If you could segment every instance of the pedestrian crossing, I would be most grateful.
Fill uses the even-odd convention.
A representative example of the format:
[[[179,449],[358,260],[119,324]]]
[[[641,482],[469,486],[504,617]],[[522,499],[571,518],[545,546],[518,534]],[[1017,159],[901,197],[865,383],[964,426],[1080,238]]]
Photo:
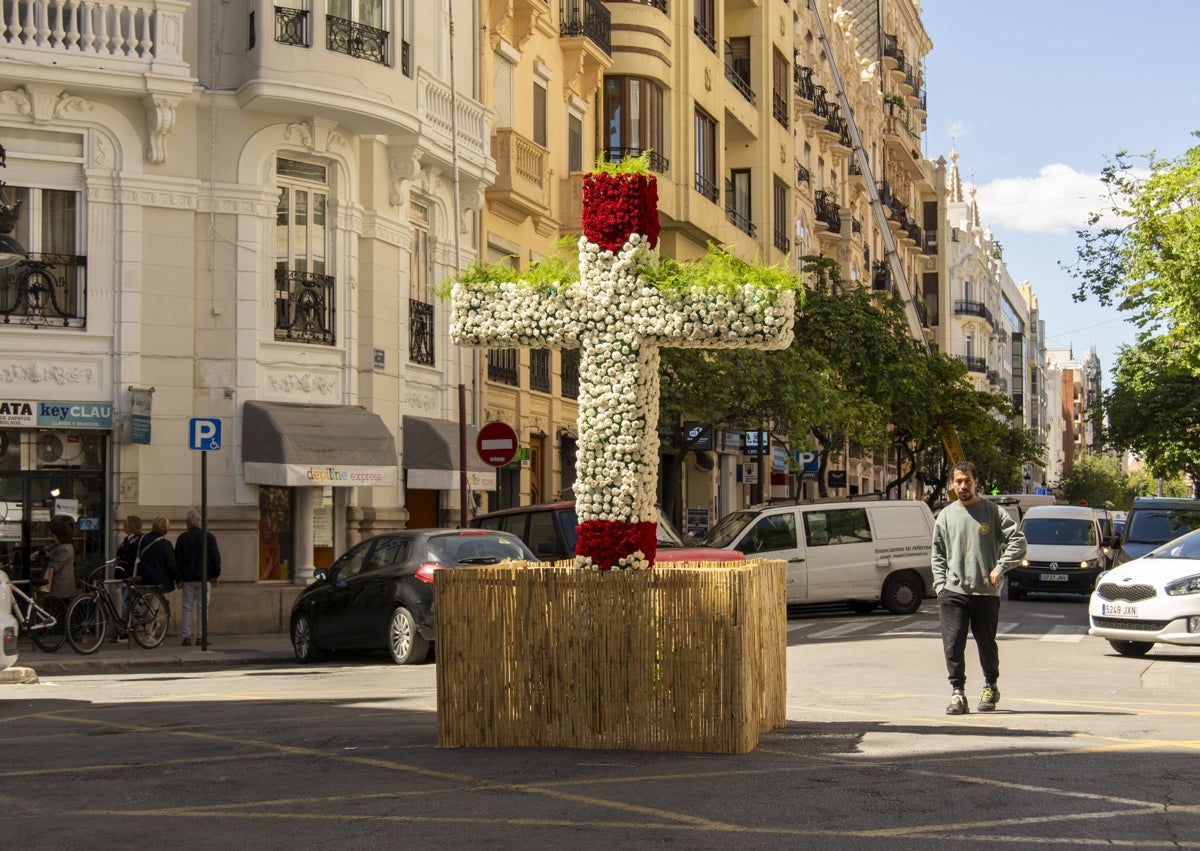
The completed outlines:
[[[940,626],[935,610],[924,609],[910,616],[896,616],[880,613],[867,616],[847,614],[845,618],[824,616],[807,620],[802,613],[788,620],[788,638],[803,641],[826,641],[849,637],[884,636],[907,637],[940,637]],[[1044,616],[1037,615],[1017,620],[1002,620],[998,628],[998,637],[1057,643],[1077,643],[1087,636],[1086,613],[1083,623],[1063,623],[1049,624]]]

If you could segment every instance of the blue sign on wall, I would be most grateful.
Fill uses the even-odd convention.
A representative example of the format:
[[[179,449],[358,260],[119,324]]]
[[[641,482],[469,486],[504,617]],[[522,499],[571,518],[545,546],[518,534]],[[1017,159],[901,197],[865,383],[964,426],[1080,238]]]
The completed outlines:
[[[189,423],[189,446],[191,450],[214,451],[221,449],[221,420],[213,418],[190,418]]]

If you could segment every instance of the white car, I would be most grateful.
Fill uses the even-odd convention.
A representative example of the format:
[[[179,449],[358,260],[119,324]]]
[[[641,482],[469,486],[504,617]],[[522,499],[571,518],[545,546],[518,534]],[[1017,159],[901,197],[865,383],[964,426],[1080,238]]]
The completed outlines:
[[[16,663],[18,656],[17,650],[18,624],[12,610],[12,594],[8,576],[4,571],[0,571],[0,670],[7,669]]]
[[[1200,529],[1188,533],[1156,548],[1142,557],[1125,563],[1103,574],[1091,596],[1089,607],[1090,625],[1089,634],[1105,638],[1118,653],[1127,656],[1144,656],[1157,643],[1187,646],[1200,646]]]

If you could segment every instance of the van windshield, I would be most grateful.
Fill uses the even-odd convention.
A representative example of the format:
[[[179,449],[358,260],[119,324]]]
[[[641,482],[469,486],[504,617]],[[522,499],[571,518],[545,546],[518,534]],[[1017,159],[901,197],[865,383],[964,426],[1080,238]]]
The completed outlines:
[[[728,514],[699,541],[700,545],[709,547],[728,548],[738,536],[754,519],[756,515],[752,512],[741,511]]]
[[[1089,546],[1098,545],[1095,522],[1085,519],[1055,518],[1035,518],[1027,517],[1023,527],[1023,531],[1029,545]]]

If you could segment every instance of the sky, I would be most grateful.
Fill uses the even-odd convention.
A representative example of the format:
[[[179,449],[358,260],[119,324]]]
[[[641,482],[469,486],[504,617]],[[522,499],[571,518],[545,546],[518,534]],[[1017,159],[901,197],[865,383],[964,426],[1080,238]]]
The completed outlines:
[[[922,22],[934,45],[924,64],[928,109],[925,155],[933,161],[957,148],[964,187],[975,184],[982,222],[1002,245],[1007,268],[1016,282],[1029,281],[1038,297],[1049,348],[1073,348],[1078,358],[1096,348],[1108,387],[1118,348],[1135,340],[1135,330],[1114,307],[1104,308],[1093,297],[1080,304],[1071,299],[1078,283],[1058,263],[1073,263],[1080,243],[1076,233],[1091,212],[1105,209],[1099,178],[1100,170],[1121,150],[1173,159],[1200,142],[1191,133],[1200,129],[1200,78],[1194,59],[1200,12],[1198,0],[1159,0],[1125,4],[1112,0],[1007,0],[1003,3],[921,0]]]

